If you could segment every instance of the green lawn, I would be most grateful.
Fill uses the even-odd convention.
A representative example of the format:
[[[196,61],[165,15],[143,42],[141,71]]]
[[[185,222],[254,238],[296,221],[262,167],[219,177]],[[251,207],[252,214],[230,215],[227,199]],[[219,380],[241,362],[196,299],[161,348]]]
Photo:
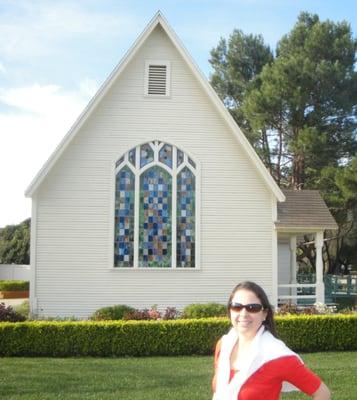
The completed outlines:
[[[212,371],[212,357],[159,357],[155,358],[69,358],[65,359],[47,358],[0,358],[0,400],[49,400],[56,399],[119,400],[123,399],[144,400],[176,399],[185,400],[207,400],[211,399],[210,382]],[[332,391],[334,400],[350,400],[356,397],[357,389],[356,373],[357,369],[357,352],[339,352],[337,353],[319,353],[302,355],[306,364],[323,378]],[[299,394],[284,395],[283,399],[306,399],[306,396]]]

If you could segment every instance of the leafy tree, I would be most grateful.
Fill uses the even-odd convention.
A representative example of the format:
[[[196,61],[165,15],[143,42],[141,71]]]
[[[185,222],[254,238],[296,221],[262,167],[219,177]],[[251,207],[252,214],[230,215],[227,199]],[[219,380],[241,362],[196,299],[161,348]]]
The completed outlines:
[[[356,134],[357,98],[357,74],[354,70],[357,41],[353,39],[350,27],[346,22],[336,23],[329,21],[321,22],[318,16],[307,13],[301,13],[296,24],[290,33],[282,38],[278,45],[276,58],[273,63],[265,65],[259,76],[262,85],[249,92],[244,100],[242,111],[254,129],[262,135],[266,131],[270,132],[271,154],[275,161],[275,179],[280,184],[286,183],[295,188],[309,187],[309,183],[319,176],[322,168],[329,166],[338,166],[343,159],[351,159],[357,148]]]
[[[27,219],[21,223],[17,225],[9,225],[4,228],[0,230],[0,264],[30,264],[30,219]]]

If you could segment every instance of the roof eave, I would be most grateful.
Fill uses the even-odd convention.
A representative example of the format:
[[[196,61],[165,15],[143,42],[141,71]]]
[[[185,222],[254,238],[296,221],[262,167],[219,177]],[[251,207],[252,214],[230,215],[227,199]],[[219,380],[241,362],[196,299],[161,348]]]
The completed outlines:
[[[219,97],[186,49],[184,45],[162,15],[160,15],[160,19],[165,30],[171,40],[175,45],[181,55],[189,66],[192,72],[195,76],[212,101],[223,118],[226,122],[240,144],[244,149],[253,162],[258,172],[262,177],[265,182],[272,191],[278,201],[281,202],[285,201],[285,196],[268,171],[261,160],[258,156],[246,137],[242,132],[237,124]]]
[[[280,226],[277,224],[275,224],[275,228],[278,232],[291,233],[302,233],[302,232],[306,233],[319,231],[332,230],[337,230],[339,226],[335,225],[314,226],[298,226],[288,225]]]

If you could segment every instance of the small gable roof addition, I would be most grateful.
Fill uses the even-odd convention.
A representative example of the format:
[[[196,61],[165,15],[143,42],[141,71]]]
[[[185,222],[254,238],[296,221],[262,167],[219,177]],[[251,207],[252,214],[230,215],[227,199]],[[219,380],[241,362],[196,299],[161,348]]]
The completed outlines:
[[[103,84],[63,139],[30,184],[25,193],[26,197],[32,197],[43,181],[76,134],[81,128],[88,117],[93,112],[97,105],[105,95],[122,72],[157,25],[161,26],[189,67],[191,71],[215,106],[220,115],[222,116],[241,146],[251,160],[258,173],[280,203],[285,200],[285,196],[276,183],[235,121],[205,77],[202,73],[177,36],[165,19],[160,11],[158,11],[148,25]]]
[[[298,230],[302,231],[315,229],[322,230],[328,229],[330,230],[334,230],[338,229],[338,226],[321,196],[317,190],[283,190],[286,197],[286,201],[282,203],[278,204],[278,218],[275,224],[277,229],[281,231]]]

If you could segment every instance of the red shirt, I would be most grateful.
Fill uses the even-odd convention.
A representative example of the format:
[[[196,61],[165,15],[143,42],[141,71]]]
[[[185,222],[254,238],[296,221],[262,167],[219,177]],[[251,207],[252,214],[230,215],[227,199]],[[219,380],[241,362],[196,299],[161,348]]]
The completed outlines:
[[[298,357],[294,356],[284,356],[268,362],[261,367],[248,378],[242,386],[237,400],[275,400],[279,399],[283,380],[289,382],[306,394],[311,395],[317,391],[321,383],[321,379],[311,371],[302,363]],[[217,343],[215,355],[215,369],[217,369],[218,361],[220,350],[220,342]],[[215,376],[212,383],[213,391],[215,391]],[[231,380],[234,375],[234,371],[231,371]]]

